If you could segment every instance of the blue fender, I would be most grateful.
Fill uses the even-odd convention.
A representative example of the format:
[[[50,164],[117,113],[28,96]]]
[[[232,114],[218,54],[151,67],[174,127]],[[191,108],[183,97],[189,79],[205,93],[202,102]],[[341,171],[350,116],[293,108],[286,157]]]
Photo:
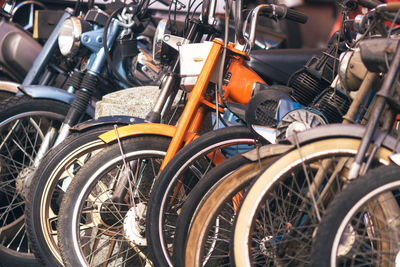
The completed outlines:
[[[59,101],[71,105],[76,96],[68,92],[59,88],[49,86],[35,85],[30,85],[28,86],[18,86],[19,91],[16,95],[28,95],[33,98],[49,99]],[[86,111],[87,115],[94,118],[95,110],[94,106],[89,105]]]

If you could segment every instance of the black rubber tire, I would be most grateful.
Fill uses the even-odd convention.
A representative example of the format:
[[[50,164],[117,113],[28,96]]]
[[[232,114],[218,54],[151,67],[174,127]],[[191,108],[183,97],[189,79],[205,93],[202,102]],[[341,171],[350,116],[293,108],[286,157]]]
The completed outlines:
[[[199,182],[190,193],[183,205],[177,221],[173,246],[173,264],[177,267],[185,267],[185,255],[186,241],[190,226],[192,221],[195,216],[197,208],[201,206],[201,204],[204,200],[204,198],[213,186],[215,185],[228,174],[251,162],[251,161],[241,155],[237,155],[225,161],[213,169],[202,179]]]
[[[256,161],[245,164],[222,177],[218,182],[207,189],[205,189],[206,193],[201,199],[192,216],[186,236],[184,247],[184,255],[185,264],[181,266],[233,266],[231,256],[231,238],[234,228],[232,217],[234,217],[234,208],[232,204],[234,203],[236,207],[239,206],[243,198],[244,194],[263,168],[262,167],[270,164],[279,154],[275,154],[269,158],[265,158],[260,162]],[[189,261],[194,251],[199,252],[201,260],[195,263]],[[193,245],[193,236],[202,239],[201,244],[197,242]],[[217,218],[219,219],[219,227],[214,228]],[[232,163],[238,162],[236,158]],[[241,159],[238,163],[244,163]],[[204,263],[204,257],[208,259]],[[213,231],[215,229],[219,229],[220,231]],[[203,221],[199,224],[199,219]],[[213,232],[210,237],[210,231]],[[222,171],[219,175],[223,175]],[[216,236],[216,239],[211,238]],[[196,187],[193,192],[197,189]]]
[[[0,102],[1,102],[15,95],[14,93],[6,91],[0,91]]]
[[[400,167],[396,165],[392,165],[388,166],[384,166],[368,171],[366,175],[350,183],[347,188],[337,195],[331,203],[323,216],[313,243],[311,258],[311,266],[330,266],[331,255],[335,238],[338,230],[346,216],[347,216],[352,208],[362,201],[362,203],[366,203],[378,194],[373,192],[383,186],[396,182],[396,188],[399,188]],[[362,200],[365,196],[367,199]]]
[[[359,147],[360,138],[326,138],[302,146],[300,150],[293,150],[278,159],[266,169],[262,173],[254,182],[245,197],[235,218],[235,226],[233,242],[234,260],[236,265],[243,266],[250,266],[255,263],[273,266],[277,264],[291,265],[302,264],[309,265],[311,260],[311,244],[313,233],[319,222],[316,210],[321,214],[325,211],[334,195],[340,192],[345,182],[343,175]],[[276,236],[288,233],[285,227],[279,229],[274,225],[290,225],[290,234],[279,244],[280,248],[287,249],[283,252],[277,249],[267,250],[257,245],[264,236]],[[371,168],[389,164],[390,150],[381,146],[377,151],[370,167]],[[318,180],[318,192],[324,191],[317,209],[313,207],[313,203],[307,196],[309,189],[308,184],[312,183],[314,178]],[[202,224],[201,220],[197,220],[197,231]],[[196,238],[193,234],[193,242],[191,246],[195,243]],[[198,254],[192,254],[197,256],[193,259],[198,261]],[[289,197],[289,201],[281,201]],[[300,217],[307,220],[299,220]]]
[[[58,234],[58,239],[60,251],[63,259],[66,266],[82,266],[78,257],[83,257],[81,248],[84,250],[80,243],[74,246],[74,240],[79,241],[79,236],[73,236],[74,231],[79,223],[72,220],[75,215],[79,218],[80,209],[82,208],[84,198],[90,193],[91,187],[103,173],[108,171],[115,166],[122,163],[120,148],[117,143],[104,149],[86,163],[84,167],[73,180],[68,188],[67,192],[63,199],[59,215]],[[120,141],[127,161],[136,157],[138,153],[143,152],[147,155],[155,156],[161,159],[164,157],[169,145],[171,139],[163,136],[151,136],[138,136]],[[145,195],[138,194],[148,200],[150,190],[149,186]],[[150,179],[156,179],[155,175]],[[94,176],[95,172],[99,176]],[[148,253],[148,249],[143,253]],[[158,171],[156,168],[152,170]]]
[[[254,142],[254,135],[247,127],[239,126],[224,128],[206,133],[184,147],[175,155],[173,160],[164,168],[153,187],[150,198],[149,205],[147,212],[147,222],[146,226],[147,240],[149,245],[153,260],[156,266],[166,266],[171,265],[171,260],[168,254],[168,250],[163,248],[166,248],[164,233],[159,229],[163,229],[165,218],[165,214],[167,207],[166,203],[170,202],[168,196],[174,190],[181,176],[186,175],[187,166],[198,161],[198,158],[204,157],[205,151],[212,151],[212,149],[220,147],[221,143],[236,144],[228,142],[247,143]],[[198,181],[199,177],[196,177],[190,172],[189,177],[185,176],[185,180],[190,180],[190,186],[193,188]],[[185,193],[190,192],[190,188],[185,188]],[[174,223],[168,220],[168,226]],[[202,172],[205,170],[200,168],[198,169]],[[173,211],[168,211],[169,215]],[[179,182],[183,184],[183,180]],[[209,168],[212,169],[210,164]]]
[[[70,106],[62,102],[48,99],[35,99],[28,96],[23,95],[21,96],[15,96],[8,98],[2,102],[2,106],[0,108],[0,126],[8,119],[20,114],[29,112],[42,111],[50,111],[59,114],[62,118]]]
[[[113,129],[114,125],[100,125],[81,132],[71,134],[61,143],[54,149],[50,150],[43,159],[36,172],[28,193],[27,204],[25,218],[29,239],[32,245],[32,250],[41,263],[46,266],[62,266],[62,259],[59,253],[56,238],[52,239],[50,229],[55,230],[56,223],[53,217],[52,221],[54,224],[52,229],[48,223],[47,225],[44,217],[48,208],[53,207],[52,210],[56,216],[63,196],[61,190],[55,199],[52,198],[60,178],[64,170],[73,162],[75,158],[79,158],[92,151],[103,148],[107,145],[98,138],[100,134]]]
[[[70,106],[62,102],[46,99],[34,99],[27,96],[13,96],[2,102],[2,106],[0,108],[0,141],[1,143],[5,135],[2,135],[2,131],[7,134],[11,130],[6,126],[10,123],[18,120],[36,115],[41,117],[45,116],[54,120],[57,121],[57,126],[62,124]],[[2,260],[2,264],[15,266],[16,265],[20,266],[27,265],[38,265],[38,261],[30,251],[29,244],[27,250],[18,252],[12,249],[4,247],[4,244],[0,250],[0,259]],[[0,162],[5,162],[9,152],[0,151]],[[3,179],[10,179],[5,177],[16,177],[16,174],[6,173],[2,173]],[[24,212],[24,200],[20,200],[22,211],[20,212]],[[19,161],[9,154],[8,158],[12,158],[13,161]],[[34,145],[36,149],[40,143],[40,141]],[[25,161],[20,163],[25,168]],[[31,161],[27,164],[31,166],[32,162]],[[15,189],[15,194],[19,194],[16,191]]]

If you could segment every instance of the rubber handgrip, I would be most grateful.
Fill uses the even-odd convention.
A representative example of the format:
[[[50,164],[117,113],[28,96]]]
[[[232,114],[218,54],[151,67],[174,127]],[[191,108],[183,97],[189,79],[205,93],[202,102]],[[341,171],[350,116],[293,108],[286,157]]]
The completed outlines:
[[[389,2],[391,3],[387,3],[386,6],[386,10],[389,12],[397,12],[400,8],[400,2]]]
[[[292,9],[287,8],[286,15],[284,18],[303,24],[307,22],[308,18],[305,14]]]
[[[369,8],[367,9],[372,9],[376,7],[380,4],[383,4],[374,0],[358,0],[358,3],[364,7]]]

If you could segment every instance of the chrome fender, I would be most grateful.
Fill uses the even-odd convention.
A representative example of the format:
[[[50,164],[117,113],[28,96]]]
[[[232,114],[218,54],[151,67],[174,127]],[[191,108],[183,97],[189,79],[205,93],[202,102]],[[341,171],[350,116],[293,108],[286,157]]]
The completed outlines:
[[[16,95],[28,95],[33,98],[49,99],[59,101],[71,105],[76,96],[73,94],[69,93],[66,91],[59,88],[47,86],[35,85],[30,85],[28,86],[20,86],[18,87],[19,91]],[[95,108],[93,106],[89,105],[86,111],[86,112],[90,117],[94,117],[95,112]]]
[[[0,91],[3,91],[16,94],[19,92],[18,86],[19,88],[20,84],[20,83],[13,82],[7,81],[0,81]]]

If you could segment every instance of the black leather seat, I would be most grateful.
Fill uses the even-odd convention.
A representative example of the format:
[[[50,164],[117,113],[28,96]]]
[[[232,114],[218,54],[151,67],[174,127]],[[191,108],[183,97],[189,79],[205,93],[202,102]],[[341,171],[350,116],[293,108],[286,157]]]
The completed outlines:
[[[271,84],[279,84],[286,85],[289,78],[291,74],[303,67],[312,56],[320,54],[324,50],[318,49],[274,49],[272,50],[256,50],[251,52],[250,57],[251,58],[248,64],[266,83]]]

